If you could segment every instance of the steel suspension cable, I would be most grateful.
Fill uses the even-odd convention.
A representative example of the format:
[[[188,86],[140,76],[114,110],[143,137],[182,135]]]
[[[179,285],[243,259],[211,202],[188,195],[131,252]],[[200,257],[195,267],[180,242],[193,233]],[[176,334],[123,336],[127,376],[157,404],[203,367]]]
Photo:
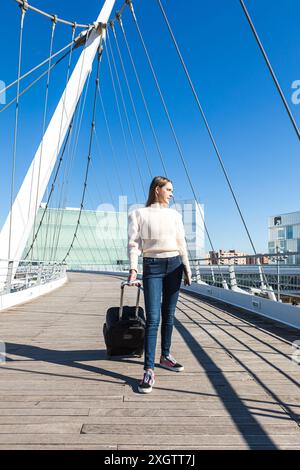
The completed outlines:
[[[65,103],[67,94],[67,86],[69,79],[71,68],[72,57],[73,53],[73,49],[71,49],[67,69],[67,71],[65,83],[65,91],[63,95],[63,103],[61,115],[59,134],[58,142],[57,147],[57,153],[59,149],[59,143],[61,138],[63,119],[64,113],[66,113],[65,107]],[[66,166],[65,166],[63,175],[61,188],[59,201],[58,210],[61,206],[62,198],[62,194],[64,186],[64,182],[66,173]],[[56,219],[55,228],[60,226],[58,222],[59,220],[59,211],[57,211],[57,215]],[[74,39],[76,30],[76,26],[73,26],[72,31],[72,42]],[[54,233],[53,240],[52,244],[54,249],[54,247],[55,243],[55,230]],[[54,254],[54,250],[53,248],[52,252],[52,258]],[[61,218],[61,224],[62,222],[62,216]],[[71,131],[72,133],[72,128]]]
[[[88,227],[94,239],[95,246],[97,249],[103,264],[103,259],[101,251],[95,238],[94,232],[90,221],[87,213],[84,209],[83,214],[87,222]],[[84,229],[82,229],[82,224],[80,227],[85,240],[85,245],[89,250],[91,254],[95,264],[97,265],[97,260],[94,254],[94,250],[91,248],[89,243],[87,239],[87,234],[86,234]],[[107,247],[105,243],[104,244],[104,245],[109,257],[110,257],[109,250],[108,252]],[[96,220],[97,220],[96,216],[95,211],[91,211],[94,213]],[[88,187],[87,189],[87,195],[88,193]],[[77,236],[78,240],[79,236]]]
[[[97,99],[97,90],[99,82],[100,70],[100,65],[103,48],[102,50],[102,34],[101,36],[100,43],[98,52],[97,63],[96,81],[95,88],[93,104],[92,117],[89,146],[88,153],[85,175],[84,183],[79,213],[77,223],[72,241],[68,251],[62,261],[65,262],[71,251],[73,247],[74,240],[75,240],[80,222],[82,211],[83,210],[88,178],[89,171],[91,158],[92,146],[94,132],[95,120],[96,105]]]
[[[125,134],[124,127],[122,120],[116,89],[109,56],[107,49],[107,56],[110,74],[113,89],[117,108],[118,112],[119,119],[123,135],[123,139],[125,144],[125,148],[127,149],[127,158],[129,163],[128,155],[128,151]],[[107,114],[105,110],[104,104],[101,93],[100,86],[99,89],[99,94],[103,113],[105,120],[107,131],[112,152],[112,154],[115,158],[115,152],[108,121]],[[136,190],[134,189],[136,203],[138,203],[138,200]],[[133,188],[134,188],[134,184],[131,172],[130,172]],[[120,93],[122,93],[121,87],[119,82]],[[116,75],[117,75],[116,67],[114,63]],[[129,164],[129,171],[130,169],[130,162]],[[119,225],[119,219],[118,222]],[[125,110],[126,112],[126,107]],[[145,195],[145,190],[144,193]]]
[[[94,255],[93,251],[90,246],[87,240],[87,237],[84,230],[80,230],[76,235],[74,241],[77,240],[78,244],[79,244],[82,251],[83,253],[83,249],[79,239],[80,232],[82,232],[82,236],[84,237],[84,246],[87,252],[88,250],[95,265],[96,263],[96,259]],[[85,212],[83,212],[85,215],[86,216]]]
[[[96,126],[94,129],[98,151],[99,157],[100,155],[103,162],[103,158],[102,153],[100,149],[100,146],[98,136],[97,137]],[[110,184],[109,181],[109,177],[107,177],[106,180],[109,192],[112,201],[113,203],[113,197]],[[100,194],[99,186],[97,183],[97,179],[96,181],[96,187],[98,191],[99,197],[100,195],[100,200],[104,200],[102,196]],[[117,224],[118,224],[119,232],[120,234],[120,227],[119,218],[120,217],[116,216]],[[117,256],[118,254],[113,237],[112,238],[116,252]],[[125,251],[126,249],[126,247],[123,239],[123,247]],[[93,166],[93,162],[92,160],[92,164]]]
[[[96,225],[99,229],[100,227],[103,242],[105,250],[106,250],[107,257],[113,267],[112,257],[105,241],[105,237],[103,237],[103,232],[101,224],[98,223],[97,214],[96,216],[96,211],[92,211],[94,215],[96,221]],[[97,249],[100,254],[100,259],[101,257],[103,266],[105,265],[103,261],[102,253],[100,249],[99,245],[95,237],[95,235],[90,223],[89,219],[85,211],[84,210],[84,214],[88,223],[89,228],[93,237],[95,245]],[[115,250],[116,254],[116,261],[118,258],[118,252],[115,243],[114,238],[111,236]],[[96,126],[94,126],[94,131],[96,139],[97,139],[96,128]],[[96,185],[98,192],[99,196],[100,194],[100,190],[98,184]],[[91,195],[87,187],[87,193],[90,197],[92,201]],[[92,158],[90,162],[92,168],[94,166]],[[101,195],[99,199],[103,199]],[[94,202],[92,200],[93,205],[95,206]],[[99,83],[98,88],[97,92],[99,89]]]
[[[119,184],[121,191],[122,195],[124,193],[121,182],[121,177],[120,179],[118,168],[116,164],[115,157],[115,152],[112,140],[111,133],[109,126],[107,115],[102,97],[101,90],[99,84],[98,91],[99,95],[101,104],[102,111],[106,125],[106,128],[110,145],[116,169],[117,179],[118,177]],[[96,141],[98,149],[99,155],[102,155],[102,152],[100,150],[100,146],[99,141],[96,130],[96,126],[94,130],[95,131]],[[111,188],[109,182],[109,178],[106,179],[107,183],[112,202],[113,198]],[[120,224],[119,217],[117,217],[117,222],[119,230],[119,234],[120,232]],[[126,252],[126,248],[124,240],[123,239],[123,247]]]
[[[51,60],[49,60],[48,65],[48,69],[46,87],[45,93],[44,110],[43,115],[42,134],[42,138],[40,147],[40,151],[38,165],[38,177],[36,194],[35,205],[35,214],[33,226],[33,236],[34,238],[36,220],[37,208],[39,192],[40,184],[40,176],[42,159],[43,151],[44,137],[46,126],[46,119],[48,104],[49,89],[51,69]],[[51,58],[54,38],[56,23],[53,19],[52,24],[49,55]],[[32,176],[31,189],[32,187],[35,168],[33,168]],[[37,257],[39,257],[38,252],[37,253]],[[31,191],[32,194],[32,188]],[[31,206],[31,200],[30,203]]]
[[[82,122],[83,112],[85,107],[87,92],[89,87],[89,83],[91,74],[91,69],[88,74],[87,83],[84,99],[81,104],[82,108],[78,115],[78,122],[74,128],[75,129],[76,127],[75,133],[76,139],[75,137],[72,153],[73,151],[72,156],[74,156],[74,152],[76,152],[77,148],[79,135],[81,127]],[[88,39],[88,35],[86,35],[85,38],[84,46],[83,51],[83,58],[80,71],[80,78],[79,78],[77,90],[76,95],[76,101],[82,97],[80,96],[79,98],[79,87],[81,80],[86,52],[87,41]],[[68,146],[68,152],[70,152],[71,139]]]
[[[290,120],[296,133],[299,140],[300,140],[300,131],[294,118],[283,92],[273,68],[266,52],[260,39],[252,20],[250,15],[243,0],[240,0],[240,4],[253,33],[257,43],[263,56],[270,73],[277,89]]]
[[[64,181],[66,181],[65,187],[62,188],[63,192],[63,196],[62,207],[64,207],[67,201],[69,188],[69,179],[73,168],[76,155],[79,138],[80,133],[82,126],[82,122],[83,116],[85,109],[87,95],[89,87],[91,72],[88,77],[83,99],[83,101],[80,96],[80,102],[81,108],[78,114],[78,118],[79,120],[77,124],[77,130],[73,132],[72,136],[76,134],[74,138],[75,143],[71,153],[70,152],[70,138],[68,146],[68,155],[69,159],[66,170],[66,175],[64,175]],[[58,245],[62,228],[62,224],[64,215],[63,211],[61,211],[60,220],[58,224],[55,247],[53,247],[53,254],[51,251],[51,256],[55,257],[58,249]],[[53,235],[53,241],[55,236],[55,232]],[[75,120],[77,117],[75,115]]]
[[[119,120],[123,138],[125,149],[126,158],[128,163],[128,169],[134,193],[136,200],[138,200],[137,193],[133,176],[132,174],[128,148],[127,141],[125,134],[124,126],[121,113],[120,108],[119,102],[116,89],[114,77],[113,76],[111,64],[107,47],[103,50],[106,51],[106,55],[109,68],[109,73],[111,81],[115,99],[118,115]]]
[[[94,211],[92,211],[95,217],[96,222],[96,226],[100,229],[105,250],[106,250],[107,256],[111,263],[113,265],[110,251],[107,246],[105,237],[103,235],[103,228],[100,222],[100,225],[97,217],[95,209]],[[102,255],[98,242],[96,240],[94,232],[91,227],[90,227],[92,235],[94,239],[94,241],[99,253]],[[114,247],[116,254],[116,261],[118,258],[118,253],[117,249],[115,245],[115,242],[113,237],[111,237]],[[88,188],[87,187],[87,192],[90,197],[90,198],[93,203],[93,199],[90,192]],[[91,159],[91,166],[93,165]],[[111,228],[110,231],[111,233]]]
[[[76,235],[75,239],[77,242],[79,246],[81,253],[87,252],[87,248],[86,250],[87,247],[90,253],[91,253],[91,257],[93,258],[95,266],[97,264],[93,254],[91,251],[91,249],[88,244],[86,238],[84,231],[83,233],[85,239],[85,243],[84,248],[82,245],[80,241],[79,242],[79,237],[80,236]],[[82,264],[83,264],[80,259],[78,255],[76,254],[76,256],[78,260],[79,258],[79,263],[81,266],[81,270],[82,268]],[[74,251],[72,252],[74,253]],[[75,254],[76,252],[75,250]]]
[[[106,168],[103,164],[103,160],[104,160],[102,152],[100,148],[100,145],[98,136],[96,130],[96,126],[94,130],[95,134],[97,150],[97,155],[99,156],[99,160],[102,165],[104,176],[109,194],[112,202],[114,201],[114,200],[110,184],[109,183],[109,177]],[[103,200],[104,202],[104,199],[98,184],[97,178],[95,178],[96,187],[98,192],[98,196],[100,201]],[[92,167],[96,170],[93,161],[91,163]]]
[[[13,207],[14,194],[15,178],[15,167],[16,163],[17,143],[18,126],[19,108],[19,101],[20,81],[21,69],[22,55],[23,37],[24,21],[26,9],[22,7],[21,10],[20,26],[19,41],[18,68],[18,73],[16,99],[15,119],[14,132],[13,153],[12,164],[11,183],[10,206],[10,219],[9,232],[8,255],[8,261],[11,257],[11,235],[12,229]]]
[[[45,207],[38,226],[36,233],[33,234],[33,239],[29,249],[26,254],[24,258],[26,260],[32,250],[33,250],[34,244],[36,240],[40,230],[47,211],[48,210],[51,197],[55,188],[55,185],[58,175],[63,159],[64,154],[66,149],[67,143],[69,139],[71,130],[73,123],[73,118],[70,124],[64,145],[55,173],[54,177]]]
[[[61,23],[67,25],[73,26],[75,23],[77,27],[82,28],[86,28],[90,26],[91,25],[86,24],[82,24],[73,22],[74,21],[65,20],[61,18],[58,18],[57,15],[53,15],[43,11],[29,4],[28,1],[24,0],[15,0],[20,6],[25,7],[29,10],[51,19],[54,20],[56,17],[56,21]]]
[[[105,238],[103,236],[103,232],[101,224],[99,226],[96,211],[93,211],[97,223],[97,227],[99,227],[101,231],[102,237],[107,254],[112,264],[112,259],[110,255],[110,253],[105,242],[104,243]],[[96,189],[97,189],[100,200],[104,200],[101,194],[101,192],[98,184],[96,182]],[[116,259],[118,259],[118,252],[115,243],[114,238],[111,236],[116,254]],[[87,187],[87,192],[89,195],[91,200],[94,207],[96,207],[96,205],[95,205],[92,197]],[[92,233],[94,240],[99,252],[101,253],[96,240],[93,232]],[[94,127],[94,131],[96,139],[97,141],[97,136],[95,126]],[[93,160],[91,158],[91,166],[93,169],[94,165]]]
[[[92,260],[93,258],[94,264],[97,264],[96,259],[94,255],[94,252],[89,243],[87,237],[87,235],[84,230],[80,230],[80,229],[82,226],[83,225],[79,225],[77,234],[76,235],[75,240],[77,240],[78,244],[80,244],[79,239],[80,238],[79,236],[82,231],[82,235],[84,238],[85,242],[85,246],[90,253]],[[91,226],[90,221],[85,210],[84,212],[83,210],[82,215],[84,215],[87,221],[88,228],[89,228],[94,238],[95,245],[99,252],[100,253],[97,243],[95,239],[93,231]]]
[[[94,255],[94,251],[91,247],[88,241],[87,236],[87,235],[84,230],[80,230],[81,227],[82,229],[82,225],[79,225],[78,233],[77,233],[75,238],[80,245],[79,238],[79,236],[81,232],[85,240],[85,246],[89,251],[93,260],[95,265],[97,265],[97,261]],[[103,260],[102,253],[96,240],[94,232],[89,218],[87,212],[83,210],[82,213],[87,221],[87,225],[93,237],[95,246],[99,253],[103,264],[104,264]],[[110,254],[108,249],[106,243],[104,243],[105,248],[109,259],[111,260]],[[97,220],[95,211],[91,211],[94,215],[97,222],[99,222]],[[88,195],[89,194],[88,187],[86,187],[86,191]],[[90,162],[92,166],[92,158]]]
[[[134,72],[138,85],[143,102],[145,109],[156,145],[160,158],[164,172],[164,173],[168,178],[168,173],[166,167],[163,156],[152,120],[144,94],[139,77],[131,51],[126,35],[123,25],[121,16],[122,10],[119,11],[121,12],[117,12],[114,19],[110,23],[111,26],[115,24],[116,20],[120,24],[127,49],[130,59]],[[187,250],[189,254],[189,258],[192,260],[191,251],[187,242]],[[178,205],[175,198],[173,195],[173,200],[175,205]],[[127,5],[128,4],[127,0],[126,1]]]
[[[21,81],[39,68],[46,64],[59,54],[63,52],[75,43],[76,43],[76,38],[73,42],[68,44],[58,51],[51,56],[44,60],[39,64],[31,69],[27,72],[12,82],[8,85],[0,89],[0,94],[4,93],[6,91],[14,85]]]
[[[138,23],[137,18],[134,11],[133,5],[131,0],[127,0],[130,7],[131,13],[142,45],[149,65],[155,82],[156,86],[158,92],[166,115],[173,137],[188,180],[195,200],[197,209],[199,212],[203,222],[206,234],[208,238],[212,251],[216,252],[215,251],[208,229],[203,216],[202,212],[199,207],[200,204],[197,197],[194,186],[191,180],[180,143],[179,142],[175,129],[172,121],[164,98],[152,63],[140,29]],[[218,264],[219,272],[223,282],[224,283],[223,275]]]
[[[47,69],[34,80],[25,88],[20,92],[18,96],[22,96],[25,93],[30,89],[40,80],[48,73],[48,69]],[[50,70],[52,71],[53,67],[54,68],[64,59],[70,54],[70,51],[69,51],[65,54],[59,59],[54,63],[51,65]],[[15,97],[3,107],[0,109],[0,113],[2,113],[4,111],[8,108],[16,101],[17,97]]]
[[[117,176],[122,194],[125,194],[123,188],[118,168],[116,161],[116,155],[115,150],[112,139],[112,136],[109,125],[107,115],[102,96],[101,91],[100,85],[99,84],[98,91],[101,105],[102,111],[104,118],[107,132],[110,146],[113,159]]]
[[[133,152],[140,179],[141,184],[145,199],[146,199],[146,193],[143,181],[143,179],[138,158],[136,151],[136,147],[129,119],[126,105],[118,72],[111,43],[109,35],[109,31],[107,29],[107,42],[109,47],[115,73],[121,98],[121,100],[126,121],[132,145]]]
[[[222,158],[211,129],[200,101],[196,90],[189,73],[176,39],[163,6],[161,0],[157,0],[160,9],[168,29],[177,53],[178,55],[194,97],[202,117],[219,162],[236,206],[241,219],[248,238],[254,253],[256,256],[257,252],[254,243],[249,230],[234,190]]]
[[[113,32],[113,36],[114,36],[118,53],[119,58],[124,76],[127,88],[131,103],[135,118],[140,137],[142,144],[147,164],[148,169],[150,176],[151,180],[153,178],[153,174],[152,174],[149,161],[149,157],[144,138],[142,132],[139,119],[134,101],[129,81],[127,77],[126,69],[125,68],[124,63],[116,33],[113,23],[111,23],[111,28]]]
[[[61,157],[59,161],[59,167],[60,167],[62,163],[62,159],[69,145],[70,140],[73,132],[74,124],[80,105],[81,96],[80,99],[77,103],[68,131],[67,137],[65,141]],[[56,182],[59,175],[59,168],[58,167],[55,172],[55,173],[51,187],[50,193],[48,193],[47,198],[46,208],[45,212],[46,213],[50,203],[51,198],[54,193],[55,187]],[[51,211],[48,210],[48,220],[46,226],[46,235],[44,245],[41,240],[41,244],[44,248],[43,260],[46,258],[47,243],[50,227],[50,220],[52,217]],[[52,248],[53,247],[49,246],[49,254],[48,256],[49,260],[55,258],[52,254]],[[59,230],[61,230],[61,227],[63,215],[62,213],[61,218],[59,225]],[[54,224],[54,231],[56,228],[56,224]],[[43,219],[44,217],[45,214],[43,214]],[[57,250],[57,245],[56,248]]]
[[[84,94],[84,98],[82,101],[82,94],[79,98],[79,85],[81,82],[83,68],[86,52],[86,48],[88,36],[86,34],[83,52],[83,58],[81,66],[80,73],[76,94],[76,101],[81,109],[79,113],[75,115],[75,121],[78,116],[77,128],[75,132],[75,142],[71,155],[70,152],[70,147],[71,139],[69,140],[68,147],[68,152],[69,162],[65,166],[58,205],[59,208],[65,206],[67,198],[68,190],[68,181],[73,165],[76,153],[82,122],[90,80],[91,71],[88,76],[87,83]],[[62,226],[64,213],[57,211],[57,215],[56,220],[55,229],[53,233],[52,242],[51,256],[56,259],[56,257]],[[67,83],[70,72],[68,69],[66,82],[67,80]],[[71,134],[71,138],[74,132],[72,127]],[[69,61],[69,67],[71,65]],[[73,32],[74,35],[74,29]]]
[[[75,153],[77,146],[80,129],[81,129],[82,119],[85,107],[88,88],[89,86],[90,75],[89,73],[83,99],[82,101],[82,95],[78,98],[78,94],[79,84],[77,91],[77,103],[76,111],[78,108],[78,113],[74,113],[74,122],[71,130],[71,134],[68,143],[68,153],[70,150],[70,146],[71,138],[74,134],[74,130],[77,114],[79,115],[79,125],[77,128],[77,134],[75,138],[76,143],[76,147],[71,155],[71,160],[69,157],[70,162],[67,171],[67,175],[70,175],[71,166],[73,162]],[[50,217],[51,215],[49,211],[48,221],[47,222],[46,241],[44,247],[44,255],[45,257],[45,252],[47,245],[48,235],[50,224]],[[62,224],[63,218],[63,212],[62,212],[58,228],[58,232],[57,243],[55,249],[57,253],[57,247],[61,231]],[[53,243],[52,245],[52,250],[49,246],[49,253],[51,249],[51,255],[53,258]],[[66,187],[65,189],[65,196],[66,194]],[[80,78],[79,83],[81,79],[81,73]],[[52,238],[52,240],[54,236],[54,232]],[[68,157],[70,156],[69,152]],[[67,183],[68,186],[68,180]],[[81,71],[82,73],[82,68]],[[80,108],[81,105],[81,110]]]
[[[78,267],[79,269],[82,264],[80,259],[76,252],[76,249],[74,249],[72,253],[74,255],[75,255],[76,258],[78,263]],[[76,263],[75,265],[75,270],[76,268]],[[83,252],[82,248],[81,251],[82,252]],[[71,270],[74,269],[73,267]]]
[[[118,19],[123,35],[124,39],[130,59],[138,85],[146,113],[148,118],[152,133],[156,146],[162,165],[165,174],[167,177],[167,172],[166,167],[163,156],[155,129],[149,110],[148,104],[145,97],[141,84],[139,76],[136,67],[127,38],[121,17],[119,15]]]
[[[163,156],[158,139],[154,126],[143,90],[141,83],[136,67],[127,38],[123,24],[121,16],[118,12],[116,18],[121,28],[126,46],[134,72],[144,106],[148,119],[156,145],[160,158],[165,175],[168,179],[168,174]],[[192,259],[191,252],[187,242],[187,248],[189,255],[190,259]],[[177,205],[176,200],[173,195],[173,200],[175,205]]]
[[[122,194],[124,194],[121,181],[119,174],[118,167],[116,164],[116,155],[112,139],[112,135],[110,129],[108,119],[103,100],[101,92],[100,83],[98,89],[100,101],[105,123],[109,141],[110,146],[112,154],[116,169],[116,173],[118,178],[120,187]],[[99,155],[101,155],[99,141],[96,131],[95,127],[95,132],[97,145],[98,147]],[[113,198],[108,178],[106,176],[106,181],[108,186],[111,197],[112,202]],[[119,234],[120,232],[120,224],[119,217],[117,217],[117,222],[119,230]],[[123,240],[123,247],[126,252],[126,248],[124,238]]]
[[[99,85],[99,95],[103,114],[106,126],[109,141],[112,153],[114,160],[116,159],[116,156],[111,133],[108,119],[103,100],[100,87]],[[123,123],[122,124],[122,119],[119,105],[116,90],[113,76],[112,72],[112,68],[110,63],[110,59],[107,50],[107,55],[110,74],[113,89],[117,108],[118,112],[119,119],[122,131],[123,131],[123,137],[126,149],[126,141]],[[134,190],[136,203],[138,203],[137,192]],[[120,185],[122,193],[124,193],[121,182],[120,180]],[[134,188],[134,184],[132,176],[130,171],[130,174],[133,186]],[[120,229],[120,223],[117,217],[117,222]],[[130,164],[129,167],[130,170]],[[124,239],[123,242],[124,245]],[[117,174],[118,176],[118,171]]]
[[[107,126],[108,133],[110,136],[110,130],[108,124],[106,113],[104,108],[103,106],[103,110],[107,124],[108,128]],[[96,133],[96,129],[95,128],[96,140],[96,141],[98,145],[99,152],[100,154],[99,141],[98,137]],[[99,93],[100,99],[102,102],[102,106],[103,104],[102,96],[100,90],[100,86],[99,88]],[[191,252],[187,244],[187,248],[190,255],[190,258],[192,258],[191,256]],[[111,190],[110,189],[111,199],[113,199],[111,192]],[[175,204],[176,206],[176,201],[174,197],[173,198]],[[120,227],[119,220],[118,221],[118,225],[120,229]],[[167,171],[165,170],[165,173],[167,177]],[[126,250],[126,248],[124,245],[124,249]],[[122,244],[125,244],[125,242],[123,241],[124,243]],[[164,168],[165,169],[165,165]],[[159,146],[159,143],[158,144]]]
[[[91,71],[88,75],[86,88],[85,90],[84,99],[82,100],[80,113],[78,115],[78,120],[76,124],[75,134],[74,137],[73,147],[71,150],[71,142],[68,147],[68,151],[71,152],[72,158],[71,162],[73,165],[77,151],[80,133],[81,132],[83,117],[85,109],[86,102],[90,81]]]
[[[204,121],[206,128],[208,132],[215,151],[232,195],[245,229],[254,252],[256,255],[256,250],[243,215],[242,213],[234,191],[227,172],[226,170],[220,153],[210,127],[196,91],[188,71],[177,42],[167,17],[164,9],[162,5],[161,0],[157,0],[170,34],[176,50],[180,59],[182,65],[190,86],[198,107]]]

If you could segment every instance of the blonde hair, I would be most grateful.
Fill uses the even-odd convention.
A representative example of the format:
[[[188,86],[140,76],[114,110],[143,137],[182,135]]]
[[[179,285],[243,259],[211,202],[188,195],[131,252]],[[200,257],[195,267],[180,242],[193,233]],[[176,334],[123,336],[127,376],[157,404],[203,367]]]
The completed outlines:
[[[147,201],[145,206],[147,207],[156,202],[156,195],[155,190],[157,186],[162,187],[169,182],[171,183],[173,182],[169,179],[165,177],[161,176],[157,176],[155,177],[154,177],[150,185],[149,189],[149,193]]]

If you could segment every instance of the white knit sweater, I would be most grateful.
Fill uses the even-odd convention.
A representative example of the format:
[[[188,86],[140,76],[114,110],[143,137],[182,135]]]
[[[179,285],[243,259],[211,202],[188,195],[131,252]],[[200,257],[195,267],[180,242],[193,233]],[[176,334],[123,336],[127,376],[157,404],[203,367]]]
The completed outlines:
[[[143,257],[150,257],[163,258],[181,255],[184,266],[190,278],[191,272],[188,258],[184,227],[181,214],[177,211],[159,203],[155,203],[150,206],[137,209],[129,213],[128,220],[128,255],[130,263],[130,269],[138,270],[138,257],[143,253]]]

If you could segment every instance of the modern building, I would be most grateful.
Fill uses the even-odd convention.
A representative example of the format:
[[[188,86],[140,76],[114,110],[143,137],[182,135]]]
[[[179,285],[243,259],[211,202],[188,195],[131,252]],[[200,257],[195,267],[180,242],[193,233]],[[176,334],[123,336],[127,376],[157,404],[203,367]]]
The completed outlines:
[[[186,239],[188,250],[188,254],[190,259],[198,259],[204,257],[205,247],[204,213],[204,204],[197,204],[196,200],[191,199],[189,200],[184,200],[176,201],[176,204],[169,206],[174,208],[180,212],[182,216],[185,229]]]
[[[69,251],[66,261],[69,268],[78,268],[91,269],[100,265],[108,269],[117,264],[123,264],[127,258],[127,212],[82,210],[76,238],[72,241],[80,212],[79,208],[70,208],[60,209],[48,208],[44,215],[44,208],[40,208],[38,212],[35,227],[38,228],[42,216],[44,219],[33,247],[32,253],[29,254],[29,259],[62,262]],[[32,234],[29,238],[25,252],[25,256],[30,248],[32,241]],[[70,248],[73,241],[72,250]]]
[[[269,253],[285,253],[287,257],[283,257],[280,261],[283,264],[300,264],[300,215],[300,211],[272,216],[268,218],[268,249]],[[288,252],[298,252],[299,254],[288,255]],[[271,262],[277,262],[273,259],[270,259]]]
[[[206,260],[206,264],[211,265],[215,265],[219,264],[230,265],[243,265],[247,264],[247,254],[242,252],[239,252],[234,249],[233,249],[226,251],[225,251],[221,249],[217,252],[215,251],[211,251],[205,256]]]
[[[268,256],[262,255],[261,255],[256,257],[250,256],[252,257],[248,256],[246,259],[246,264],[249,265],[256,265],[258,262],[259,259],[260,264],[269,264],[270,261]]]
[[[34,232],[38,234],[33,245],[33,249],[29,252],[33,239],[33,235],[30,236],[23,256],[33,260],[62,262],[68,254],[66,261],[70,269],[104,269],[108,270],[114,269],[118,266],[122,269],[128,269],[127,243],[127,234],[128,212],[134,208],[144,206],[143,204],[132,206],[126,205],[122,204],[118,206],[120,210],[116,211],[113,206],[108,204],[100,206],[101,210],[82,210],[75,240],[73,238],[80,212],[80,208],[70,208],[60,209],[50,208],[46,209],[45,205],[41,206],[37,215]],[[195,258],[203,256],[204,250],[204,216],[202,205],[201,212],[197,210],[195,201],[187,200],[178,202],[175,206],[170,206],[181,212],[185,227],[189,258]],[[39,229],[40,222],[43,217],[43,221]]]

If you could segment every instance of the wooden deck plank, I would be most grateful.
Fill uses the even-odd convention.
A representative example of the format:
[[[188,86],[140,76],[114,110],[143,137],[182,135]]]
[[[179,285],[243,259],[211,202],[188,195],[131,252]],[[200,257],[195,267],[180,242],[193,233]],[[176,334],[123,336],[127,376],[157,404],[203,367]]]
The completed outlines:
[[[125,413],[121,416],[115,414],[102,416],[100,415],[88,415],[88,412],[78,411],[76,409],[62,410],[62,414],[51,415],[51,409],[46,409],[47,414],[30,409],[31,413],[9,415],[11,414],[0,415],[0,425],[9,425],[16,424],[20,425],[29,424],[42,424],[46,425],[56,423],[70,423],[74,424],[103,426],[105,430],[109,425],[115,426],[144,426],[149,424],[149,410],[141,410],[141,415]],[[251,425],[251,421],[248,416],[237,414],[239,415],[233,417],[224,415],[224,413],[220,413],[215,416],[200,413],[196,416],[190,416],[184,409],[180,412],[168,410],[169,414],[165,413],[160,412],[151,417],[151,424],[162,426],[175,426],[179,424],[182,426],[208,426],[211,431],[213,427],[237,426],[235,424]],[[279,430],[286,428],[290,431],[293,427],[296,431],[297,423],[290,417],[282,417],[282,423],[277,414],[264,416],[256,415],[256,420],[263,426],[272,425]],[[122,411],[128,411],[126,408]]]
[[[156,367],[156,384],[151,395],[139,395],[137,385],[142,373],[143,358],[107,359],[102,333],[106,310],[119,302],[119,278],[92,274],[79,274],[71,273],[67,284],[58,290],[31,302],[1,313],[1,338],[7,345],[7,362],[0,364],[0,449],[133,449],[191,449],[300,448],[300,368],[291,358],[293,341],[298,337],[294,330],[282,327],[253,315],[185,294],[180,295],[176,316],[172,352],[185,366],[185,372],[177,374]],[[124,303],[135,304],[135,289],[126,289]],[[159,342],[155,361],[159,361]]]
[[[127,449],[131,449],[135,446],[139,446],[146,445],[150,447],[164,448],[170,445],[170,435],[154,434],[121,435],[117,434],[62,434],[58,433],[40,434],[32,434],[28,433],[18,434],[0,434],[0,445],[22,444],[27,445],[40,444],[58,444],[62,445],[73,444],[80,445],[88,444],[126,446]],[[242,435],[237,432],[233,434],[219,435],[192,435],[172,434],[172,445],[189,447],[192,446],[209,446],[215,448],[222,446],[241,446],[247,446],[247,448],[252,448],[252,446],[259,446],[263,448],[272,448],[280,446],[300,446],[300,440],[298,434],[271,435],[267,436],[257,435]]]

